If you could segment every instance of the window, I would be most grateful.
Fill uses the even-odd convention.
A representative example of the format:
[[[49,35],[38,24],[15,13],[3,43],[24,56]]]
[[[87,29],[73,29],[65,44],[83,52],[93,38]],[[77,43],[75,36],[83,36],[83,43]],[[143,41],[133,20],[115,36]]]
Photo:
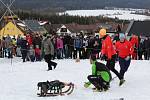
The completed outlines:
[[[60,32],[67,32],[67,28],[61,28]]]

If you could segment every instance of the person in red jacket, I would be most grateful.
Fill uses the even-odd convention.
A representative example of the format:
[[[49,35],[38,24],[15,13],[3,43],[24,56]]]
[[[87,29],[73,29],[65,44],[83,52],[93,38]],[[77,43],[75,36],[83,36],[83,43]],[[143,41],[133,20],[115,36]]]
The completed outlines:
[[[132,54],[134,50],[131,43],[127,40],[126,39],[125,34],[124,33],[120,33],[119,36],[120,41],[116,42],[115,46],[116,48],[116,50],[118,54],[119,60],[120,70],[121,80],[119,84],[120,86],[125,82],[124,77],[125,72],[127,71],[131,61],[131,57],[130,57]]]
[[[35,51],[35,55],[36,61],[41,61],[41,48],[40,50],[39,45],[36,45]]]
[[[132,59],[137,60],[137,51],[139,43],[138,44],[139,39],[138,41],[138,36],[134,35],[133,33],[132,36],[130,39],[130,41],[134,49],[134,52],[132,54]]]
[[[117,75],[117,76],[121,81],[121,77],[120,74],[115,68],[116,54],[116,53],[112,40],[110,36],[106,34],[106,29],[101,29],[99,33],[100,33],[100,36],[102,40],[102,46],[101,53],[102,57],[106,58],[107,64],[106,62],[106,67]]]
[[[32,38],[29,33],[28,35],[27,33],[26,38],[27,41],[29,46],[33,45],[32,44]]]

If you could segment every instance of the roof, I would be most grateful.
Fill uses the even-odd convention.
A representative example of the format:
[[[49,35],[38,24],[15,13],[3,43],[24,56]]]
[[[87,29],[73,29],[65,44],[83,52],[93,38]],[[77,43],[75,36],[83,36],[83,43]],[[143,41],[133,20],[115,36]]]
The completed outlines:
[[[98,26],[96,24],[86,25],[72,24],[65,24],[65,25],[71,32],[76,33],[83,31],[86,31],[87,33],[91,33],[95,31],[96,31],[96,30]]]
[[[39,24],[39,22],[35,20],[26,20],[24,21],[26,26],[33,32],[46,32],[45,28]]]
[[[133,34],[140,36],[138,35],[149,36],[150,36],[150,21],[131,21],[130,25],[129,25],[127,30],[126,32],[126,34],[127,32],[130,37],[132,33]]]
[[[97,24],[85,25],[81,25],[73,23],[69,24],[63,24],[63,25],[61,24],[53,24],[51,25],[51,29],[56,32],[57,31],[64,25],[68,30],[72,32],[73,33],[78,33],[82,31],[86,31],[88,33],[95,32],[99,27],[99,25]]]
[[[99,29],[102,28],[106,28],[108,32],[113,33],[115,32],[117,26],[115,25],[117,24],[111,23],[99,23],[87,25],[82,25],[74,23],[69,23],[71,24],[52,24],[46,27],[47,30],[53,30],[51,31],[56,32],[61,28],[62,28],[63,25],[70,31],[73,33],[77,33],[81,32],[88,33],[95,33],[99,32]],[[123,28],[123,31],[126,30],[127,25],[123,25],[126,26],[124,30]]]
[[[24,32],[17,26],[11,22],[8,22],[0,31],[0,35],[3,36],[5,36],[9,34],[10,36],[14,36],[15,34],[15,36],[20,35],[18,34],[24,35]]]

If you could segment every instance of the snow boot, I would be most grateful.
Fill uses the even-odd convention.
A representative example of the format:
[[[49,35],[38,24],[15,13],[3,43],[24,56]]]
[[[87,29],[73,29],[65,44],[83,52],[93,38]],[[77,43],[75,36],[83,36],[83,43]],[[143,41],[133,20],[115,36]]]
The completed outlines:
[[[96,88],[92,88],[92,90],[96,90]]]
[[[109,88],[104,88],[104,90],[105,92],[109,90]]]
[[[85,88],[87,88],[92,84],[89,82],[85,82],[84,85]]]
[[[55,63],[54,68],[55,69],[57,65],[57,63]]]
[[[126,81],[123,79],[121,79],[119,85],[120,86]]]
[[[94,88],[96,89],[92,91],[95,92],[102,92],[104,90],[100,89]]]

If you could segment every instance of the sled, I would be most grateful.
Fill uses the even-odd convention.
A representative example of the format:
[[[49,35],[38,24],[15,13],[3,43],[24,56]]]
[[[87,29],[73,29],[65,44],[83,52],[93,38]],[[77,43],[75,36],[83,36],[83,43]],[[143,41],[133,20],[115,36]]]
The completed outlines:
[[[67,83],[58,81],[60,80],[56,80],[54,81],[48,82],[50,81],[44,82],[40,82],[37,84],[38,88],[38,91],[40,88],[40,93],[38,93],[36,94],[40,97],[51,96],[56,96],[61,95],[61,96],[65,95],[69,95],[73,92],[74,88],[74,84],[72,83]]]

